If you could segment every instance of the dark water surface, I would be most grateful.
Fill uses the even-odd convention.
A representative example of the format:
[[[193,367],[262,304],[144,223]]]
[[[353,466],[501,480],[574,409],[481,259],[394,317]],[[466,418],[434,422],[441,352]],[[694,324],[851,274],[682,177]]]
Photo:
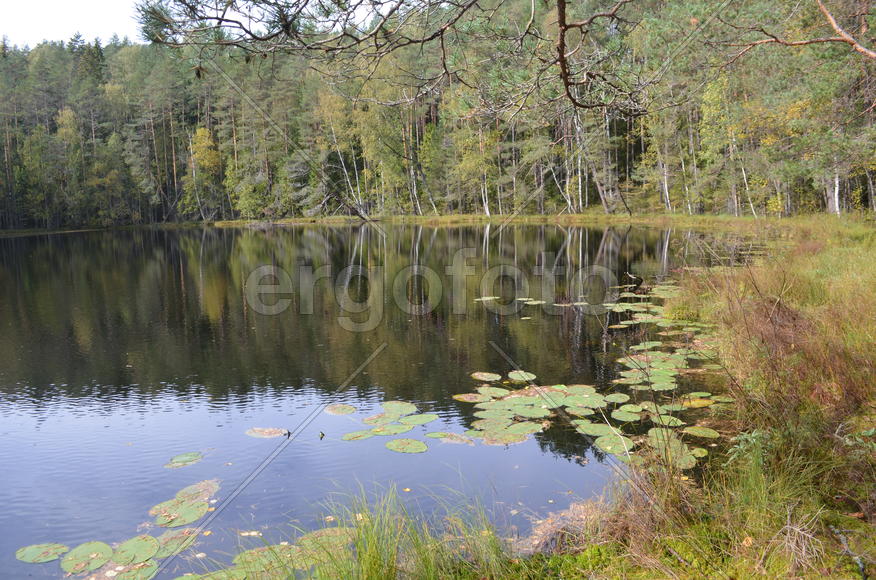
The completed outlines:
[[[61,577],[57,562],[31,566],[15,560],[15,549],[32,543],[58,542],[73,546],[93,539],[115,544],[139,533],[161,534],[162,528],[149,528],[148,509],[190,483],[218,477],[220,512],[194,550],[224,562],[242,541],[239,530],[261,530],[268,541],[286,540],[291,526],[315,527],[324,514],[320,504],[336,492],[377,491],[395,484],[413,507],[428,511],[437,498],[461,492],[481,499],[522,534],[530,527],[530,517],[561,509],[574,499],[598,495],[617,472],[572,429],[556,426],[514,446],[456,445],[422,437],[427,432],[468,430],[475,408],[450,397],[478,386],[468,375],[475,370],[505,373],[513,369],[502,353],[538,377],[539,384],[582,383],[604,388],[617,373],[616,360],[626,344],[637,342],[632,330],[604,334],[610,316],[590,307],[552,307],[594,291],[594,276],[627,284],[626,271],[653,281],[672,276],[673,267],[702,262],[698,233],[623,228],[604,230],[535,226],[432,228],[415,226],[346,227],[299,227],[270,229],[136,230],[0,238],[0,577]],[[384,448],[388,437],[341,441],[386,400],[410,401],[441,419],[402,435],[429,442],[427,453],[403,455]],[[298,437],[231,503],[222,502],[283,440],[246,437],[249,427],[300,429]],[[246,294],[249,274],[265,264],[279,267],[289,278],[291,293],[275,296]],[[543,307],[510,303],[504,310],[475,300],[485,291],[511,299],[526,278],[526,296],[548,301]],[[204,460],[177,470],[162,467],[172,456],[189,451],[203,451]],[[322,405],[341,402],[356,406],[353,416],[314,414]],[[162,577],[204,568],[180,557]],[[428,268],[431,273],[399,278],[411,264]],[[494,268],[503,264],[519,270],[517,283]],[[496,284],[481,289],[484,274],[492,272]],[[285,311],[264,314],[280,298]],[[468,248],[471,258],[453,260],[458,251]]]

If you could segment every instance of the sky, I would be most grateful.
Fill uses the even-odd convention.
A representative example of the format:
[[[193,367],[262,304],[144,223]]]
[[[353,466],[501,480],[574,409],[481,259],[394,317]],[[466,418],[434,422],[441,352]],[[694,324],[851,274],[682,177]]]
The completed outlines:
[[[28,45],[32,47],[44,40],[68,40],[78,31],[89,42],[98,36],[105,44],[115,32],[121,38],[127,35],[133,42],[142,42],[136,21],[135,0],[0,0],[0,37],[6,36],[10,44],[21,46]]]

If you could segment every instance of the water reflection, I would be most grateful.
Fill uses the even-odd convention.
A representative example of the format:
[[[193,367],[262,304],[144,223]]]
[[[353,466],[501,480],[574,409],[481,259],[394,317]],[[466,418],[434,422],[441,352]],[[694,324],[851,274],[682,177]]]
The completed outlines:
[[[7,558],[18,546],[39,541],[123,540],[132,535],[150,506],[192,481],[220,476],[229,486],[242,479],[267,451],[241,433],[250,426],[290,426],[316,405],[343,399],[367,413],[387,398],[411,401],[442,418],[438,429],[465,430],[475,409],[450,397],[474,386],[468,374],[474,370],[506,372],[509,364],[488,344],[492,341],[545,384],[561,382],[604,385],[616,375],[615,361],[627,343],[638,341],[635,329],[609,334],[613,313],[589,314],[585,308],[553,305],[581,301],[582,273],[598,265],[624,284],[628,273],[651,280],[667,278],[678,265],[706,263],[716,258],[705,234],[628,228],[590,229],[553,226],[463,227],[383,226],[351,225],[340,227],[309,226],[267,229],[142,229],[0,239],[0,461],[11,466],[0,499],[6,507],[0,526],[18,531],[0,540],[0,568],[40,574]],[[339,435],[354,429],[355,418],[322,416],[312,428],[329,435],[291,447],[221,524],[231,526],[245,520],[281,524],[292,511],[303,524],[317,517],[313,504],[325,495],[326,481],[458,485],[460,478],[508,503],[520,501],[535,509],[564,482],[582,496],[598,492],[611,473],[577,433],[558,425],[511,449],[436,444],[424,457],[399,459],[378,441],[342,442]],[[483,275],[500,265],[516,269],[528,282],[527,297],[547,302],[505,316],[481,301]],[[269,317],[254,311],[245,291],[249,274],[268,264],[289,273],[293,290],[282,313]],[[397,275],[413,265],[434,272],[437,277],[409,276],[395,288],[410,304],[431,306],[421,315],[400,309],[392,291]],[[204,461],[170,474],[160,467],[175,453],[211,449]],[[489,290],[510,305],[521,288],[508,277],[498,277]],[[350,332],[338,321],[345,316],[358,321],[380,311],[378,322],[369,332]],[[334,391],[379,347],[385,348],[339,398]],[[749,247],[744,240],[723,239],[721,255],[744,257]],[[371,310],[353,315],[342,296]],[[378,270],[381,277],[353,275]],[[460,252],[472,254],[465,260],[453,260]]]

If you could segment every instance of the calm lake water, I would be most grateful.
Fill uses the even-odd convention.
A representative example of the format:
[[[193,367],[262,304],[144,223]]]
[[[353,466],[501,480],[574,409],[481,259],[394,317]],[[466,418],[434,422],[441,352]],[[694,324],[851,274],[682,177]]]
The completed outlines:
[[[436,228],[385,226],[302,227],[268,229],[148,229],[0,238],[0,515],[0,577],[61,577],[57,562],[35,565],[16,561],[15,549],[32,543],[58,542],[71,546],[94,539],[114,544],[143,532],[159,535],[147,510],[185,486],[206,479],[220,479],[219,512],[194,550],[223,563],[246,542],[237,532],[259,530],[267,541],[287,540],[293,526],[315,528],[325,514],[321,504],[337,493],[378,493],[395,484],[412,507],[427,513],[438,498],[479,497],[511,532],[526,533],[532,519],[600,493],[617,474],[616,468],[569,426],[555,426],[515,446],[452,444],[422,437],[427,431],[465,432],[477,409],[450,396],[471,391],[479,384],[468,376],[475,371],[509,372],[516,365],[537,375],[539,384],[582,383],[604,389],[618,373],[617,357],[642,337],[636,329],[604,330],[619,316],[586,306],[552,306],[611,291],[597,282],[629,283],[628,271],[652,283],[672,276],[674,267],[703,263],[702,234],[640,229],[592,229],[534,226]],[[427,453],[399,454],[386,449],[387,436],[352,442],[340,439],[389,400],[409,401],[440,419],[402,436],[429,442]],[[296,432],[296,437],[233,501],[222,503],[284,440],[245,436],[250,427],[279,427]],[[192,451],[205,453],[202,461],[175,470],[163,467],[172,456]],[[205,569],[187,556],[178,558],[160,577]],[[349,403],[358,411],[341,417],[317,411],[327,403]],[[505,296],[506,307],[474,301],[484,295]],[[546,300],[546,305],[522,305],[514,296]],[[278,268],[265,279],[263,266]]]

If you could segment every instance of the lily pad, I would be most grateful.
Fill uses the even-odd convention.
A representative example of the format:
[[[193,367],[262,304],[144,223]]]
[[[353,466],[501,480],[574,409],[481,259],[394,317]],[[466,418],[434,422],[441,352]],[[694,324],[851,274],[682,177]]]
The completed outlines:
[[[17,550],[15,555],[18,560],[30,563],[43,563],[57,559],[59,556],[69,551],[69,547],[58,543],[42,543],[23,547]]]
[[[101,567],[109,561],[113,553],[112,548],[104,542],[96,541],[81,544],[66,554],[60,564],[62,569],[67,572],[73,574],[80,574],[94,570]]]
[[[203,458],[203,454],[199,452],[189,452],[174,456],[164,467],[167,468],[177,468],[186,466],[198,462]]]
[[[478,381],[485,382],[494,382],[502,380],[502,376],[498,374],[489,372],[477,372],[471,373],[470,377]]]
[[[506,432],[516,434],[530,434],[542,431],[544,427],[541,423],[529,422],[519,422],[511,424],[509,427],[504,428]]]
[[[149,535],[144,534],[132,538],[124,542],[117,547],[111,559],[118,564],[125,565],[137,564],[150,559],[158,552],[160,545],[157,539]]]
[[[520,370],[511,371],[508,375],[508,378],[514,382],[525,383],[533,381],[536,377],[536,375],[532,373],[525,371]]]
[[[411,431],[414,427],[412,425],[394,424],[389,424],[376,427],[371,432],[376,435],[395,435]]]
[[[407,425],[423,425],[436,420],[440,417],[436,414],[416,414],[403,417],[398,421],[401,423]]]
[[[360,430],[347,433],[341,437],[342,440],[347,441],[355,441],[360,440],[367,439],[374,436],[376,434],[371,430]]]
[[[611,403],[625,403],[630,400],[630,396],[624,393],[610,393],[612,394],[605,395],[604,398],[605,401]]]
[[[381,404],[387,414],[399,416],[411,414],[417,412],[417,407],[412,403],[400,401],[388,401]]]
[[[189,501],[206,501],[216,494],[220,488],[218,480],[215,479],[211,480],[205,480],[189,486],[177,492],[176,498]]]
[[[708,450],[704,448],[699,447],[695,447],[690,449],[690,454],[697,458],[707,457],[708,453]]]
[[[395,421],[399,418],[399,415],[391,413],[379,413],[365,418],[362,422],[367,425],[371,425],[376,426],[385,425],[391,423]]]
[[[160,503],[150,509],[150,515],[154,515],[156,524],[163,527],[176,527],[192,523],[205,515],[208,510],[208,504],[204,501],[191,501],[175,498],[175,499]]]
[[[387,442],[386,447],[391,450],[401,453],[422,453],[427,451],[428,449],[427,445],[423,442],[418,440],[401,438],[403,439],[395,439]]]
[[[568,385],[566,391],[571,395],[591,395],[596,393],[596,390],[593,386],[580,384],[574,384],[572,385]]]
[[[357,409],[353,406],[348,404],[337,403],[329,405],[325,408],[325,412],[331,415],[348,415],[354,413]]]
[[[576,416],[589,416],[595,414],[595,412],[592,408],[586,407],[567,407],[565,410],[568,414]]]
[[[628,454],[635,444],[632,440],[624,436],[616,434],[609,435],[604,435],[597,438],[594,443],[598,448],[607,453],[618,455]]]
[[[171,556],[179,553],[186,549],[194,542],[198,535],[198,530],[195,528],[187,528],[178,530],[169,530],[157,538],[160,547],[154,557],[159,559]]]
[[[517,416],[528,418],[543,418],[547,417],[551,414],[550,410],[539,407],[530,407],[515,407],[513,411]]]
[[[682,405],[686,408],[696,409],[699,408],[707,407],[715,403],[714,399],[701,398],[697,398],[691,399],[687,398],[682,401]]]
[[[149,580],[155,576],[158,570],[158,563],[153,560],[148,560],[143,562],[135,563],[126,567],[124,570],[118,572],[115,580]]]
[[[512,422],[511,417],[505,418],[497,418],[477,419],[470,424],[473,429],[484,430],[498,430],[507,428]]]
[[[640,413],[643,409],[642,407],[636,404],[624,404],[617,409],[623,411],[630,413]]]
[[[288,430],[281,428],[266,428],[254,427],[246,431],[245,434],[252,437],[261,438],[274,438],[287,435]]]
[[[478,393],[493,398],[500,398],[506,396],[511,392],[509,390],[498,387],[488,386],[483,386],[478,388],[477,389]]]
[[[490,410],[478,411],[474,413],[474,416],[484,419],[509,419],[515,415],[514,411],[505,409],[492,409]]]
[[[696,437],[707,438],[717,438],[721,435],[713,429],[705,427],[697,426],[683,428],[682,432]]]
[[[490,401],[491,397],[477,393],[465,393],[461,394],[456,394],[451,397],[458,401],[469,403],[478,403]]]
[[[652,414],[650,417],[651,421],[656,424],[661,425],[667,427],[676,427],[685,425],[685,423],[676,417],[669,415],[656,415]]]
[[[637,421],[641,418],[639,414],[621,410],[617,409],[611,413],[611,417],[617,421],[626,422],[630,422]]]

